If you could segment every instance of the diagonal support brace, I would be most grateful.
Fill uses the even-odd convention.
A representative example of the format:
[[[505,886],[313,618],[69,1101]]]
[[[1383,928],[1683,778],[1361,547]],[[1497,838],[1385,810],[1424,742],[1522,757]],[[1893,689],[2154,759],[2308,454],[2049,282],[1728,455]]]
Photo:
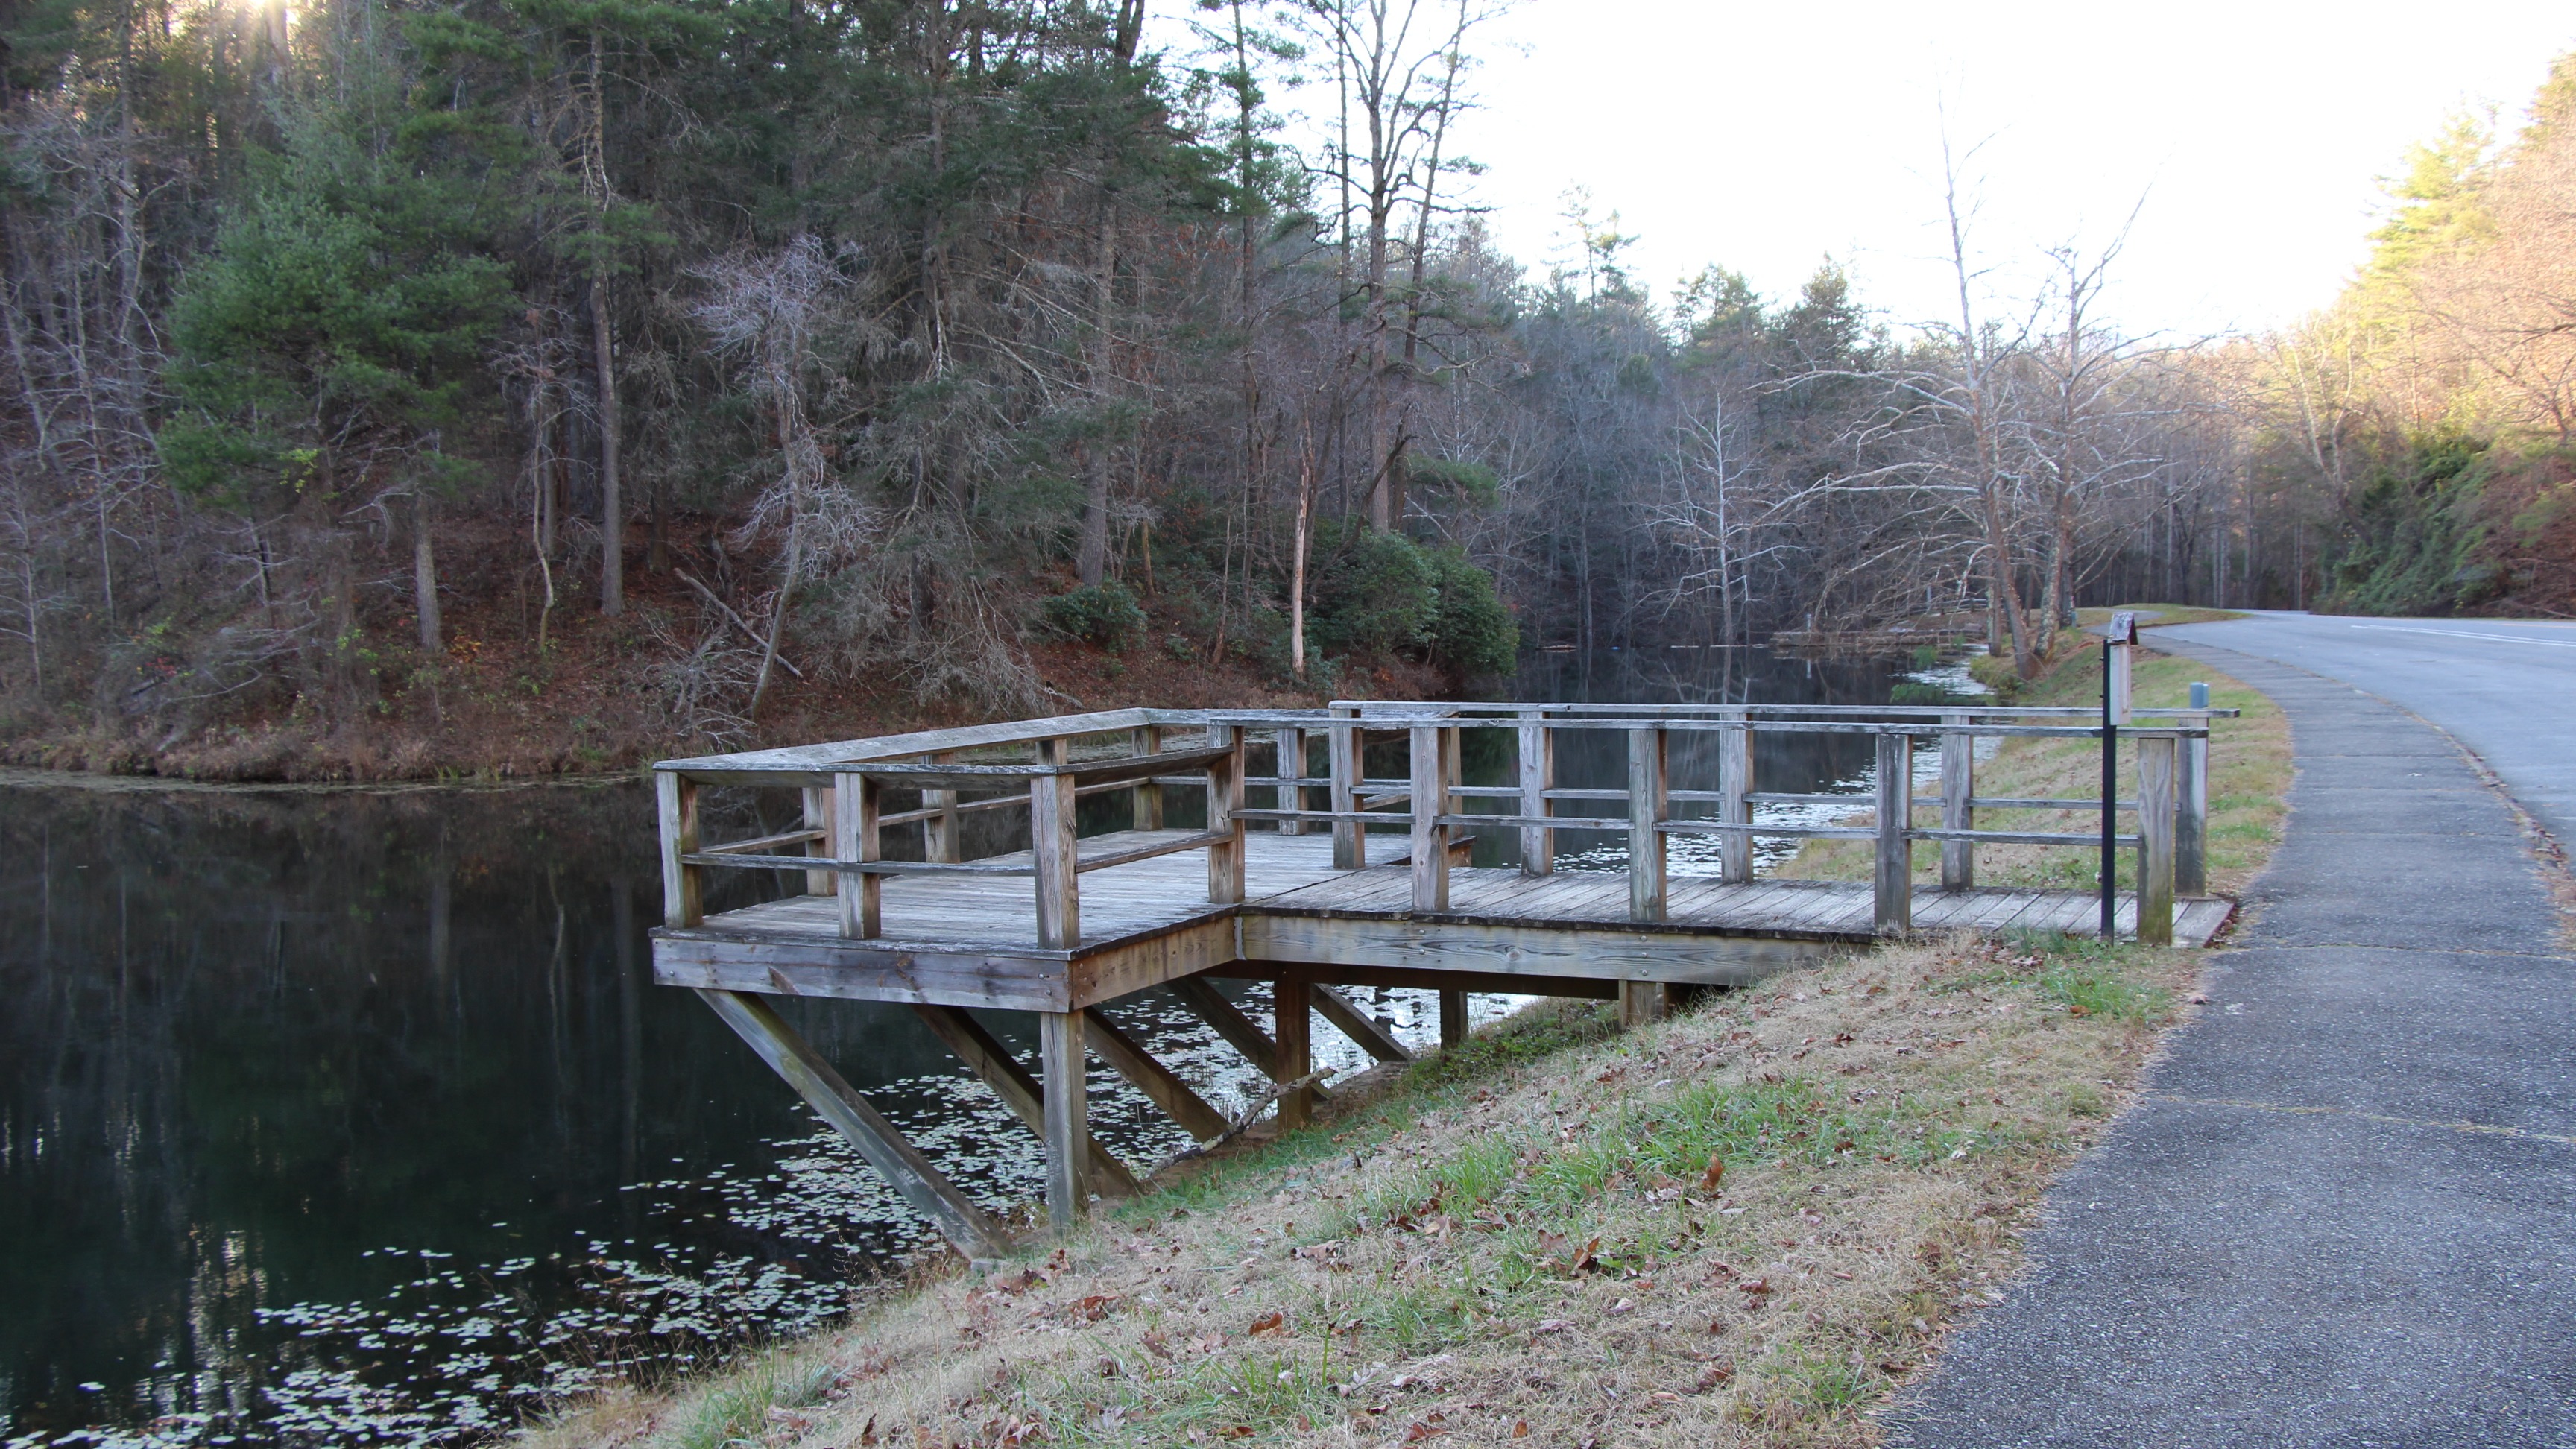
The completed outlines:
[[[1045,1133],[1044,1090],[1003,1044],[961,1007],[915,1004],[913,1009],[950,1050],[995,1092],[1009,1110],[1043,1139]],[[1088,1151],[1097,1181],[1094,1186],[1105,1195],[1133,1197],[1142,1191],[1131,1171],[1093,1137]]]
[[[930,1219],[955,1248],[970,1257],[1002,1257],[1012,1249],[1002,1226],[952,1184],[768,1005],[754,994],[700,988],[696,993],[872,1165],[913,1207]]]

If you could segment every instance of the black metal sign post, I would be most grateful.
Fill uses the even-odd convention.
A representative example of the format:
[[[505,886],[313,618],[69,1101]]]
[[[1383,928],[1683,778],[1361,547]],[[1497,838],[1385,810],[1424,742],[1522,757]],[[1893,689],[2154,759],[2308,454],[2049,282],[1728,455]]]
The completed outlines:
[[[2134,615],[2129,612],[2115,613],[2104,633],[2102,652],[2102,806],[2100,815],[2099,932],[2105,943],[2114,939],[2116,910],[2117,724],[2115,717],[2115,651],[2135,643],[2136,633]],[[2121,699],[2118,712],[2126,713],[2126,699]]]

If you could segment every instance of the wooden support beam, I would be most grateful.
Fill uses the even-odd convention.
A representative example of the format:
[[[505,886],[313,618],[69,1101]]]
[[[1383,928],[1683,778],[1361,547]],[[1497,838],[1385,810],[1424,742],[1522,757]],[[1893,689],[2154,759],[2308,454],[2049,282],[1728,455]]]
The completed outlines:
[[[1720,823],[1742,826],[1751,824],[1751,796],[1754,784],[1752,730],[1742,725],[1719,731]],[[1728,837],[1723,841],[1720,872],[1723,883],[1748,884],[1754,880],[1752,838],[1748,834]]]
[[[1245,808],[1244,732],[1227,725],[1212,724],[1207,728],[1210,747],[1228,746],[1230,753],[1206,765],[1207,833],[1212,837],[1223,831],[1225,836],[1207,846],[1207,899],[1214,904],[1239,904],[1245,899],[1247,855],[1244,820],[1236,813]]]
[[[662,859],[665,926],[687,929],[701,924],[703,917],[702,868],[686,860],[700,852],[700,818],[697,782],[671,771],[655,772],[658,835]]]
[[[1205,978],[1189,975],[1166,982],[1177,998],[1274,1082],[1292,1079],[1281,1074],[1277,1044]]]
[[[871,862],[880,859],[879,805],[882,787],[874,778],[852,773],[841,773],[834,776],[832,819],[834,827],[832,854],[840,860]],[[850,939],[876,939],[883,934],[882,903],[882,877],[871,874],[854,875],[839,889],[837,905],[840,936]]]
[[[1276,776],[1288,779],[1301,779],[1305,777],[1306,734],[1300,727],[1286,726],[1276,730]],[[1282,785],[1275,788],[1275,808],[1301,811],[1304,807],[1303,787],[1295,785]],[[1278,833],[1292,835],[1304,833],[1305,824],[1297,819],[1279,822]]]
[[[1665,920],[1667,908],[1667,837],[1655,827],[1669,816],[1667,735],[1659,728],[1629,730],[1628,788],[1630,920],[1653,922]]]
[[[1345,817],[1359,810],[1358,795],[1362,775],[1362,739],[1357,723],[1359,706],[1347,705],[1333,708],[1334,723],[1328,729],[1328,771],[1330,779],[1330,809],[1337,816],[1333,824],[1334,866],[1340,870],[1357,870],[1366,867],[1366,826]]]
[[[957,1057],[993,1090],[1006,1107],[1043,1140],[1045,1135],[1044,1090],[1011,1053],[962,1007],[914,1004],[913,1010]],[[1089,1143],[1090,1159],[1105,1195],[1133,1197],[1142,1190],[1132,1172],[1094,1138]]]
[[[1911,842],[1906,835],[1911,823],[1911,736],[1881,733],[1876,742],[1876,829],[1873,888],[1875,929],[1882,934],[1899,934],[1911,930]]]
[[[2141,944],[2172,945],[2174,923],[2177,741],[2170,735],[2138,738],[2140,844],[2136,888],[2136,932]]]
[[[1170,1117],[1202,1143],[1217,1140],[1231,1126],[1226,1116],[1197,1095],[1189,1086],[1093,1008],[1084,1013],[1089,1048]]]
[[[1669,1012],[1671,1001],[1671,988],[1666,982],[1624,981],[1619,984],[1619,1010],[1622,1027],[1632,1029],[1663,1020]]]
[[[927,812],[922,819],[924,838],[924,861],[940,863],[960,863],[964,860],[958,790],[925,788],[921,792],[922,809]],[[942,751],[926,756],[927,762],[936,765],[953,764],[958,756],[952,751]]]
[[[1079,945],[1081,936],[1077,866],[1075,777],[1067,773],[1031,777],[1029,784],[1038,941],[1044,947],[1068,950]],[[1039,764],[1061,765],[1068,761],[1068,741],[1058,738],[1035,743]]]
[[[2206,872],[2209,740],[2205,734],[2183,738],[2179,743],[2176,774],[2175,889],[2179,896],[2199,896],[2207,894]]]
[[[1464,1042],[1470,1034],[1470,1023],[1466,991],[1442,988],[1438,992],[1438,1001],[1441,1045],[1445,1049],[1452,1048]]]
[[[1310,982],[1308,987],[1315,1008],[1329,1023],[1379,1062],[1412,1062],[1416,1055],[1372,1018],[1330,986]]]
[[[1155,779],[1149,777],[1138,782],[1133,789],[1131,828],[1153,830],[1164,829],[1164,787]],[[1164,732],[1161,727],[1147,726],[1130,731],[1131,753],[1141,756],[1162,754]]]
[[[830,857],[835,847],[834,818],[836,791],[829,787],[806,786],[801,790],[803,822],[806,830],[815,836],[806,842],[806,855]],[[837,893],[839,881],[837,872],[821,869],[806,871],[804,879],[804,893],[813,896],[831,895]]]
[[[1046,1204],[1051,1225],[1061,1234],[1088,1216],[1094,1174],[1087,1121],[1087,1083],[1083,1016],[1077,1012],[1039,1012],[1046,1163]]]
[[[697,994],[870,1163],[909,1204],[932,1220],[951,1244],[968,1257],[994,1258],[1005,1255],[1012,1245],[1001,1225],[954,1186],[765,1002],[751,994],[702,989]]]
[[[1418,912],[1442,913],[1448,910],[1450,869],[1449,828],[1438,823],[1441,816],[1450,813],[1449,777],[1444,748],[1456,732],[1436,726],[1415,726],[1409,730],[1412,908]]]
[[[1950,732],[1939,737],[1942,796],[1942,829],[1963,831],[1974,829],[1974,736],[1961,732]],[[1964,891],[1974,887],[1974,842],[1965,840],[1944,840],[1940,846],[1941,889],[1946,892]],[[1964,713],[1943,715],[1943,724],[1967,727],[1972,718]]]
[[[1311,1035],[1312,991],[1308,977],[1290,970],[1276,978],[1274,996],[1274,1036],[1277,1046],[1278,1082],[1295,1081],[1312,1071]],[[1315,1099],[1309,1086],[1283,1094],[1278,1101],[1276,1121],[1282,1131],[1293,1130],[1311,1123]]]
[[[1516,729],[1517,767],[1522,817],[1546,817],[1554,814],[1546,792],[1554,787],[1554,732],[1545,726],[1542,712],[1526,711]],[[1545,876],[1553,874],[1554,831],[1544,826],[1525,825],[1520,829],[1521,873],[1528,876]]]

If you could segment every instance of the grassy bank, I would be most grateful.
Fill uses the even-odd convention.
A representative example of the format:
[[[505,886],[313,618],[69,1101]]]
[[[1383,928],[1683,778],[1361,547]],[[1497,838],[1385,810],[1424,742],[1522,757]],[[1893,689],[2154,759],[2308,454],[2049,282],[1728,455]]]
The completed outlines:
[[[2208,682],[2213,706],[2238,708],[2241,717],[2212,723],[2207,858],[2210,889],[2217,894],[2236,895],[2267,857],[2280,829],[2291,772],[2288,726],[2276,706],[2259,692],[2201,663],[2153,653],[2151,632],[2133,673],[2133,698],[2138,707],[2183,706],[2192,681]],[[1992,758],[1978,762],[1976,785],[1978,795],[2017,798],[2099,798],[2099,747],[2092,739],[2005,739]],[[2098,857],[2089,850],[2031,845],[1979,845],[1976,852],[1977,883],[2083,889],[2095,884]],[[2099,652],[2079,645],[2058,656],[2054,671],[2026,686],[2014,703],[2094,705],[2099,701]],[[1871,843],[1864,841],[1814,841],[1780,869],[1782,875],[1821,879],[1867,879],[1872,871]],[[2096,828],[2091,812],[1980,810],[1977,827],[2005,831],[2081,831]],[[1917,881],[1938,883],[1938,845],[1919,841],[1913,851]],[[2136,761],[2132,752],[2122,762],[2122,796],[2136,799]],[[2116,864],[2125,887],[2134,873],[2134,851],[2121,851]],[[1938,800],[1918,793],[1917,808],[1929,822]]]
[[[1928,1361],[1946,1327],[2001,1290],[2038,1192],[2114,1113],[2190,989],[2194,953],[2036,941],[1893,948],[1786,975],[1632,1034],[1591,1006],[1543,1006],[1403,1074],[1371,1102],[1220,1163],[1116,1211],[1050,1255],[990,1276],[950,1274],[867,1311],[848,1329],[778,1352],[676,1396],[622,1395],[587,1406],[535,1437],[542,1446],[899,1445],[1456,1442],[1867,1443],[1867,1410]]]
[[[1877,1440],[1870,1412],[1933,1359],[1947,1330],[2004,1292],[2041,1191],[2123,1106],[2163,1031],[2189,1010],[2200,953],[2039,937],[1992,943],[1964,939],[1883,947],[1711,998],[1661,1024],[1622,1034],[1605,1007],[1552,1002],[1481,1033],[1464,1046],[1346,1092],[1315,1127],[1191,1166],[1072,1237],[988,1275],[942,1265],[832,1334],[760,1355],[695,1385],[606,1395],[531,1433],[536,1449],[1210,1444],[1859,1445]],[[2157,658],[2139,670],[2143,701],[2178,700],[2192,677],[2247,713],[2214,740],[2213,877],[2230,888],[2258,866],[2277,834],[2287,735],[2270,703],[2207,670]],[[2080,794],[2084,742],[2018,742],[1987,765],[1988,789]],[[1983,863],[1988,880],[2058,869],[1999,850]],[[2040,699],[2088,687],[2080,666],[2043,682]]]

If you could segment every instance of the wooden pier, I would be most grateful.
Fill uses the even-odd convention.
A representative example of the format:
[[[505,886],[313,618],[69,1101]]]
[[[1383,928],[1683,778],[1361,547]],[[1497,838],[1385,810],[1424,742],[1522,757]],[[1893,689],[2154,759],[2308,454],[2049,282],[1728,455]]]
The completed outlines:
[[[1136,1184],[1133,1173],[1090,1139],[1084,1102],[1086,1057],[1096,1055],[1202,1142],[1236,1127],[1104,1016],[1101,1007],[1153,987],[1167,988],[1273,1081],[1281,1126],[1303,1123],[1316,1101],[1309,1032],[1317,1015],[1381,1062],[1412,1055],[1338,991],[1351,985],[1438,990],[1444,1045],[1464,1035],[1470,991],[1616,999],[1630,1022],[1658,1017],[1677,991],[1742,985],[1778,968],[1909,932],[2096,931],[2093,893],[1978,887],[1973,850],[1980,841],[2098,849],[2101,801],[1980,798],[1973,783],[1979,738],[2104,736],[2087,711],[2051,708],[1683,706],[1369,702],[1303,711],[1123,710],[666,762],[656,768],[666,916],[652,946],[657,981],[694,989],[964,1253],[993,1257],[1009,1246],[1003,1227],[949,1183],[771,1009],[764,997],[795,996],[907,1003],[1046,1143],[1048,1217],[1060,1227]],[[2136,823],[2116,844],[2136,853],[2139,892],[2119,898],[2119,930],[2150,942],[2205,943],[2233,908],[2202,893],[2208,719],[2223,710],[2140,711],[2115,735],[2137,762],[2140,799],[2113,803]],[[1874,747],[1877,789],[1869,796],[1761,792],[1754,781],[1754,743],[1771,734],[1865,735]],[[1870,883],[1759,878],[1751,845],[1759,837],[1870,839],[1877,848]],[[776,791],[795,827],[717,843],[703,839],[709,801]],[[709,914],[709,871],[775,872],[787,895]],[[2058,809],[2089,817],[2096,829],[2050,832],[1977,830],[1978,809]],[[1036,1012],[1042,1057],[1032,1073],[968,1009]],[[1559,870],[1558,836],[1625,841],[1624,869]],[[1212,983],[1235,977],[1273,983],[1271,1021],[1256,1024]],[[1615,754],[1624,778],[1614,785],[1560,786],[1556,764],[1569,749],[1597,767]],[[1675,875],[1669,845],[1677,835],[1715,838],[1714,875]],[[1869,823],[1760,823],[1762,804],[1824,805]],[[1921,745],[1939,753],[1939,796],[1916,800],[1913,760]],[[1913,880],[1913,842],[1940,843],[1938,888]],[[1464,761],[1472,741],[1488,776],[1469,784]]]

